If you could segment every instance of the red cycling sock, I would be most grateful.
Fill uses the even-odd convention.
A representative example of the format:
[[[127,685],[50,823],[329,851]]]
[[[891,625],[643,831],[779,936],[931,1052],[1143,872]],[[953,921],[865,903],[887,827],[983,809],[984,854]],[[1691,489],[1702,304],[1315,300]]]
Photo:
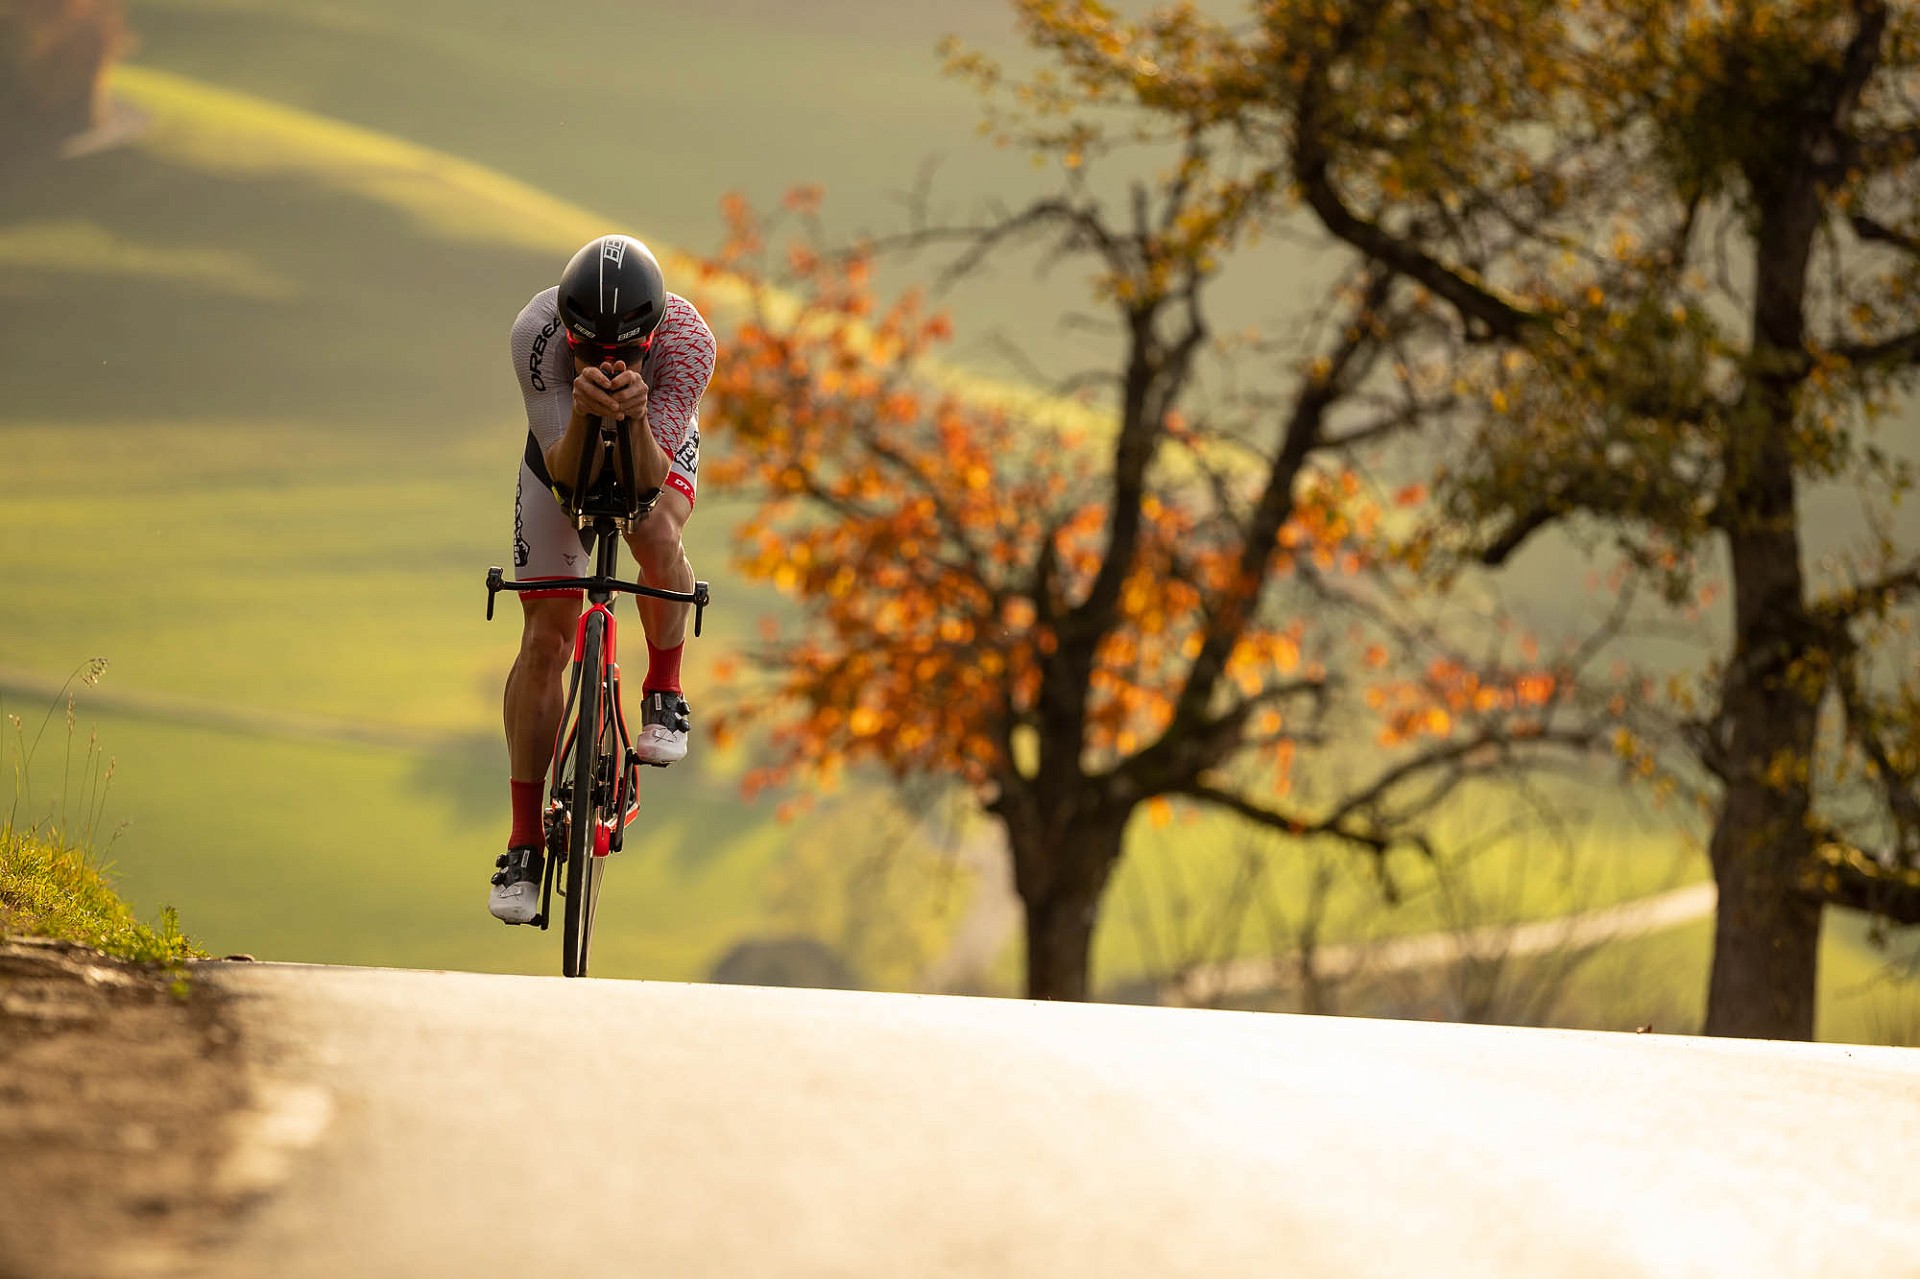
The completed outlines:
[[[512,798],[512,828],[507,846],[542,848],[545,842],[541,810],[541,797],[542,783],[538,781],[524,781],[509,779]]]
[[[681,693],[680,673],[684,642],[669,649],[658,648],[648,640],[649,670],[642,690],[647,692],[662,691]]]

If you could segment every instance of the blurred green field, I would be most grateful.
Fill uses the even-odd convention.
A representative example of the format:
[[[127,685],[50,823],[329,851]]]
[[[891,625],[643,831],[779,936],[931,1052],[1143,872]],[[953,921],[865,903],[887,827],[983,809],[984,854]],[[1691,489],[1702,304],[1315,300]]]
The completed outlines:
[[[119,691],[259,713],[289,712],[431,739],[428,748],[363,746],[234,732],[219,725],[92,715],[117,761],[111,810],[130,822],[112,851],[129,896],[144,908],[173,901],[209,946],[288,958],[549,971],[551,945],[493,923],[477,904],[505,814],[497,697],[517,635],[510,615],[488,627],[479,577],[510,548],[512,483],[524,427],[504,349],[507,324],[591,216],[530,195],[530,189],[408,148],[131,67],[124,88],[154,119],[141,145],[50,169],[0,199],[10,394],[0,427],[0,578],[15,605],[0,615],[0,665],[48,680],[96,653],[113,662],[99,702]],[[768,922],[760,879],[789,834],[736,793],[740,761],[711,753],[679,772],[631,886],[613,880],[625,910],[604,931],[600,968],[613,974],[700,977],[720,951]],[[749,593],[724,589],[688,677],[706,681],[714,652],[745,634],[757,607]],[[84,343],[60,300],[106,277],[133,282]],[[711,500],[693,526],[692,554],[710,577],[723,565],[725,502]]]
[[[1095,952],[1101,979],[1117,984],[1238,956],[1288,952],[1298,945],[1312,910],[1321,944],[1383,941],[1404,936],[1549,919],[1657,894],[1708,878],[1704,857],[1687,852],[1672,830],[1633,824],[1616,814],[1571,824],[1565,835],[1550,839],[1539,828],[1523,828],[1489,839],[1501,797],[1491,792],[1434,829],[1444,859],[1438,866],[1409,851],[1396,852],[1387,864],[1399,901],[1388,908],[1371,858],[1333,840],[1302,844],[1211,814],[1192,814],[1158,829],[1147,819],[1132,829],[1129,852],[1111,887]],[[1563,807],[1572,813],[1580,797],[1568,792]],[[1309,907],[1320,879],[1321,904]]]
[[[1307,1002],[1296,983],[1225,997],[1225,1006],[1399,1017],[1444,1018],[1622,1031],[1648,1026],[1664,1033],[1696,1033],[1703,1019],[1714,922],[1709,914],[1678,925],[1628,930],[1591,948],[1510,954],[1490,946],[1476,958],[1329,982],[1317,1007]],[[1370,883],[1347,861],[1334,860],[1321,946],[1433,933],[1458,937],[1466,930],[1600,907],[1689,883],[1697,861],[1652,846],[1582,844],[1571,857],[1535,847],[1531,861],[1507,848],[1441,880],[1432,874],[1408,874],[1404,906],[1383,914]],[[1920,937],[1908,929],[1877,940],[1867,916],[1833,908],[1825,916],[1820,948],[1816,1034],[1821,1040],[1920,1046]],[[1142,919],[1140,934],[1158,934],[1153,949],[1164,955],[1179,901],[1188,902],[1188,935],[1218,927],[1218,900],[1161,888],[1139,891],[1134,911],[1121,899],[1110,906],[1101,952],[1117,963],[1104,987],[1115,997],[1138,1000],[1146,993],[1121,966],[1139,953],[1116,936],[1131,913]],[[1295,975],[1302,916],[1312,877],[1297,858],[1273,877],[1269,902],[1253,907],[1239,953],[1279,955]],[[1121,878],[1140,878],[1151,856],[1130,865]]]
[[[79,456],[70,428],[0,427],[0,448],[20,462],[0,475],[0,581],[32,608],[8,610],[0,627],[9,666],[59,676],[77,649],[112,662],[99,690],[80,690],[78,711],[117,759],[109,811],[130,823],[112,851],[132,901],[177,903],[208,946],[291,958],[541,971],[552,959],[521,930],[499,929],[477,905],[504,819],[504,754],[497,727],[498,687],[518,636],[511,613],[485,623],[481,570],[500,559],[510,516],[498,455],[462,462],[461,451],[384,445],[386,480],[363,474],[369,440],[313,431],[129,424]],[[649,829],[645,874],[622,894],[621,924],[606,931],[608,973],[700,977],[719,949],[756,930],[764,904],[755,884],[790,833],[772,820],[773,802],[743,803],[736,790],[741,757],[708,751],[683,770],[647,777],[675,794]],[[689,678],[709,684],[712,656],[745,633],[747,612],[715,609],[704,639],[689,656]],[[183,707],[163,722],[108,713],[118,689],[165,694]],[[276,728],[274,712],[359,727],[375,744],[301,740],[301,720]],[[13,694],[6,709],[36,722],[47,698]],[[234,731],[232,711],[260,712],[261,731]],[[48,745],[31,772],[47,791],[46,765]],[[695,556],[718,567],[718,551],[696,545]],[[402,741],[378,745],[383,728]]]
[[[464,745],[423,752],[309,743],[108,717],[97,717],[102,741],[119,758],[108,811],[129,821],[107,852],[126,897],[139,906],[175,902],[195,939],[217,953],[245,951],[280,959],[503,971],[550,971],[557,962],[557,939],[532,929],[505,929],[484,912],[485,873],[499,835],[504,805],[475,801],[475,783],[505,776],[495,763]],[[726,785],[690,787],[682,781],[667,817],[650,822],[643,847],[610,867],[608,904],[595,965],[611,975],[690,979],[703,976],[720,948],[755,929],[764,905],[758,886],[786,833],[763,812],[738,804]],[[648,777],[652,797],[667,783]]]
[[[1696,1033],[1704,1018],[1707,964],[1711,946],[1712,920],[1704,920],[1598,948],[1574,970],[1558,1002],[1553,1024],[1576,1028],[1626,1030],[1648,1025],[1660,1033]],[[1920,1046],[1920,956],[1910,939],[1888,952],[1868,940],[1869,922],[1855,911],[1829,910],[1822,932],[1815,1036],[1824,1041]]]
[[[506,558],[522,420],[506,353],[507,325],[579,241],[613,225],[695,252],[715,246],[719,193],[738,187],[765,201],[793,181],[825,181],[850,225],[881,224],[919,157],[945,152],[947,190],[1012,198],[1020,165],[971,149],[972,99],[931,72],[933,39],[950,29],[1004,49],[1009,29],[1001,6],[782,6],[759,0],[652,8],[598,2],[554,16],[494,0],[388,7],[366,0],[138,0],[129,7],[141,44],[115,91],[148,118],[135,144],[45,168],[0,190],[0,323],[7,394],[0,413],[0,673],[46,684],[96,654],[113,663],[99,694],[80,708],[117,760],[109,814],[128,823],[110,851],[128,896],[144,913],[171,902],[203,945],[273,958],[551,972],[557,941],[495,924],[479,900],[507,812],[496,708],[515,620],[482,621],[481,570]],[[607,975],[697,979],[737,940],[807,930],[859,956],[870,983],[908,986],[965,907],[968,884],[921,835],[892,833],[901,872],[877,895],[865,868],[887,816],[875,791],[852,793],[789,825],[736,789],[746,757],[701,744],[690,763],[648,779],[658,828],[614,870],[595,963]],[[1296,909],[1321,855],[1269,846],[1259,907],[1226,929],[1209,915],[1250,856],[1243,834],[1221,822],[1136,827],[1095,948],[1102,984],[1124,983],[1194,957],[1267,952],[1281,911]],[[1621,821],[1582,833],[1579,853],[1517,843],[1480,858],[1466,874],[1485,922],[1548,917],[1670,887],[1704,873],[1664,832]],[[688,661],[697,710],[718,656],[739,648],[774,601],[728,580],[726,501],[704,494],[689,548],[718,601]],[[1429,879],[1407,867],[1408,904],[1383,916],[1364,876],[1344,860],[1327,940],[1427,931],[1451,916]],[[954,299],[992,316],[1060,311],[1055,283],[1001,278]],[[1659,973],[1697,994],[1705,972],[1704,933],[1674,929]],[[1835,934],[1830,970],[1863,973],[1871,953]],[[270,723],[276,713],[354,728],[361,742]],[[11,692],[5,709],[34,719],[46,698]],[[1031,350],[1068,359],[1072,342],[1037,332]],[[1017,956],[1009,944],[993,970],[1010,990]],[[1271,281],[1252,274],[1235,287],[1264,297]],[[144,695],[171,710],[135,714]]]

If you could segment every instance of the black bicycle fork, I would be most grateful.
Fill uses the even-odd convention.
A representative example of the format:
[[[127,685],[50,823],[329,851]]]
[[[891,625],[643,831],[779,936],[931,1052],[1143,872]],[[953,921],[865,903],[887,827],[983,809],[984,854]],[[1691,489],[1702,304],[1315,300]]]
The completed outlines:
[[[632,745],[621,698],[621,679],[617,672],[606,678],[607,710],[616,728],[619,766],[613,776],[603,775],[606,758],[596,758],[592,792],[582,804],[572,792],[572,780],[559,781],[542,819],[547,858],[543,870],[540,910],[532,922],[544,931],[548,929],[558,867],[568,857],[569,820],[579,820],[583,811],[587,821],[597,821],[596,815],[604,807],[613,814],[608,846],[610,854],[623,851],[628,814],[638,789],[638,769],[643,765],[666,767],[642,759]],[[561,723],[570,727],[555,756],[559,761],[567,758],[580,729],[578,723],[571,723],[584,670],[576,665]],[[558,890],[563,897],[567,894],[563,884]],[[589,856],[596,856],[590,845]]]

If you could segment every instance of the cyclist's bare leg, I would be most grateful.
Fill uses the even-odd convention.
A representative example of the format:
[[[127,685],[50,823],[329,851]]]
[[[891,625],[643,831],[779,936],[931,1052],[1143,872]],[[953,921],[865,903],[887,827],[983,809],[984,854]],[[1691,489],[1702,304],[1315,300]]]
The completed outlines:
[[[564,673],[570,656],[574,626],[581,606],[578,596],[522,599],[523,629],[520,650],[506,680],[504,718],[509,751],[513,824],[507,838],[508,850],[496,859],[489,897],[489,913],[509,924],[528,924],[537,917],[543,840],[542,791],[564,705]]]
[[[638,603],[649,650],[644,688],[646,694],[641,724],[635,735],[635,749],[646,762],[664,765],[683,759],[687,752],[690,713],[681,692],[680,667],[686,632],[687,604],[640,597]],[[661,589],[692,591],[695,580],[680,538],[691,511],[691,501],[675,489],[665,489],[651,513],[627,538],[643,583]]]
[[[582,603],[578,594],[568,597],[523,599],[523,631],[519,652],[507,678],[504,702],[504,716],[512,779],[523,783],[543,780],[551,766],[565,701],[565,674],[570,660]]]
[[[695,584],[694,574],[683,547],[682,534],[692,510],[692,502],[676,489],[664,488],[652,512],[627,537],[627,545],[634,556],[642,583],[656,588],[690,592]],[[648,642],[659,649],[675,649],[684,642],[689,605],[640,596],[637,603]]]

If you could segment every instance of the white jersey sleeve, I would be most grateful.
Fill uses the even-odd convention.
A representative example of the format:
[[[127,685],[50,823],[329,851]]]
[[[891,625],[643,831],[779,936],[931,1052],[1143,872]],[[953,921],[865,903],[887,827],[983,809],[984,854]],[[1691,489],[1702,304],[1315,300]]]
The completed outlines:
[[[530,429],[542,450],[550,449],[563,438],[572,412],[572,364],[556,307],[557,286],[534,296],[521,311],[512,326],[510,346]]]
[[[694,306],[684,298],[669,293],[664,315],[640,369],[648,387],[648,422],[655,439],[671,457],[697,447],[697,403],[710,382],[716,363],[716,342],[710,328]]]

